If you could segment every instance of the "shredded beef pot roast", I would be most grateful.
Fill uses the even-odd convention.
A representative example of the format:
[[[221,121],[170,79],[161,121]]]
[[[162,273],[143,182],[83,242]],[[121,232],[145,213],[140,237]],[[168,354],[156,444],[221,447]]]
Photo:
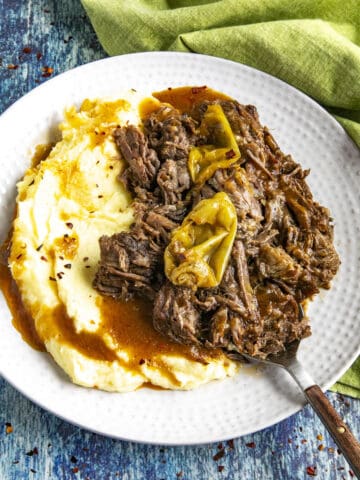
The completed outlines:
[[[101,259],[94,285],[101,293],[125,300],[138,296],[146,296],[153,304],[153,324],[156,329],[177,342],[248,353],[263,358],[284,349],[289,342],[311,335],[306,317],[299,316],[299,305],[329,285],[339,266],[339,259],[333,245],[333,230],[328,210],[315,202],[306,182],[308,173],[288,155],[283,154],[267,128],[260,125],[255,106],[244,106],[235,101],[221,99],[196,103],[190,113],[183,113],[169,106],[162,107],[145,119],[143,131],[133,126],[118,127],[114,133],[115,142],[128,165],[120,178],[134,197],[135,221],[130,231],[100,238]],[[214,196],[218,192],[225,192],[234,204],[238,219],[237,231],[230,259],[220,284],[214,288],[199,288],[195,291],[188,287],[173,285],[164,275],[164,251],[170,240],[171,233],[198,202]],[[228,168],[219,169],[201,186],[193,186],[187,166],[188,153],[192,147],[211,143],[211,139],[200,135],[200,124],[209,104],[220,104],[235,136],[241,155],[240,159]]]

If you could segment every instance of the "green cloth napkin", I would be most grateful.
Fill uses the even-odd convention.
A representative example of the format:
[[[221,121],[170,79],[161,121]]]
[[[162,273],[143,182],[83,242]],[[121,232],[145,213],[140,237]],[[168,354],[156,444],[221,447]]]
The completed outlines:
[[[231,59],[269,73],[300,89],[319,102],[339,121],[360,148],[360,6],[358,0],[215,0],[81,0],[88,14],[100,41],[107,53],[114,55],[142,51],[169,50],[196,52]],[[354,365],[332,389],[360,398],[360,359]]]

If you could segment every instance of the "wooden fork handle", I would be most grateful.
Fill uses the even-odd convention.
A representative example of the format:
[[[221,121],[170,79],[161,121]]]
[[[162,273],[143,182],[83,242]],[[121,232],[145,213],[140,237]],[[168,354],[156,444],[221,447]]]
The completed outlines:
[[[310,404],[319,416],[323,423],[331,434],[333,438],[345,457],[356,476],[360,479],[360,444],[353,435],[348,427],[342,420],[318,385],[313,385],[305,390],[305,394]]]

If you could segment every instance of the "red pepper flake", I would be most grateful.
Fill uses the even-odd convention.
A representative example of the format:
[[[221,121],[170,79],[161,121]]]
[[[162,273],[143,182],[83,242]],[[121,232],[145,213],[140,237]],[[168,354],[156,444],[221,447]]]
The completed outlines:
[[[73,473],[75,474],[79,472],[79,468],[78,467],[74,467],[72,470]]]
[[[245,444],[248,448],[255,448],[256,444],[254,442],[250,442]]]
[[[202,92],[207,89],[207,86],[203,86],[199,87],[193,87],[191,90],[192,94],[197,94]]]
[[[19,65],[12,64],[8,64],[7,67],[9,70],[15,70],[19,68]]]
[[[7,422],[5,423],[6,429],[6,434],[11,434],[13,432],[13,428],[11,423]]]
[[[317,475],[316,470],[316,466],[312,467],[313,466],[308,466],[306,469],[306,473],[310,476],[315,476]]]
[[[64,268],[71,269],[72,265],[69,263],[67,264],[66,265],[65,263]]]
[[[113,168],[113,165],[110,165],[109,168],[111,170],[113,170],[114,166]]]
[[[52,277],[53,276],[49,276],[49,280],[52,281],[56,281],[56,278]]]
[[[45,65],[42,69],[43,72],[42,77],[50,77],[54,71],[52,67],[46,66]]]
[[[322,444],[321,443],[318,447],[318,450],[321,451],[324,449],[324,445]]]
[[[232,439],[227,441],[227,446],[228,444],[229,449],[233,450],[234,448],[234,440]]]
[[[183,475],[183,471],[180,471],[176,473],[176,477],[181,478]]]
[[[301,442],[301,444],[306,444],[307,442],[307,440],[306,439],[302,439]]]
[[[84,267],[88,269],[92,267],[90,265],[86,265],[86,266]]]
[[[343,452],[339,449],[337,449],[337,452],[340,456],[342,453]]]
[[[22,52],[25,54],[30,54],[32,51],[33,50],[29,47],[27,46],[23,48]]]
[[[224,450],[222,450],[218,452],[213,456],[213,460],[216,461],[220,460],[225,454]]]
[[[349,473],[351,477],[353,477],[356,475],[354,473],[350,468]]]
[[[218,468],[218,472],[222,472],[224,470],[224,466],[223,465],[219,465]]]
[[[292,439],[288,438],[288,444],[292,444]]]
[[[236,154],[234,150],[232,149],[228,151],[227,151],[225,155],[226,158],[229,159],[233,158]]]
[[[337,469],[338,471],[342,471],[345,470],[345,467],[338,467]]]
[[[21,258],[22,256],[22,254],[19,254],[16,258],[17,260]]]
[[[48,261],[46,257],[45,256],[41,256],[40,259],[43,261],[47,262]]]
[[[27,454],[25,455],[29,456],[33,456],[34,455],[34,451],[33,450],[31,450],[25,453]]]
[[[38,451],[37,447],[34,447],[33,449],[33,453],[34,455],[38,455]]]
[[[98,195],[99,200],[100,199],[103,198],[103,195]]]
[[[40,244],[36,249],[36,251],[40,251],[43,246],[43,244]]]
[[[62,278],[64,274],[64,272],[58,272],[57,275],[58,278],[61,279],[62,279]]]
[[[140,359],[139,364],[139,365],[143,365],[145,362],[145,360],[144,359]]]
[[[71,229],[73,228],[73,224],[70,222],[66,222],[66,226]]]
[[[50,13],[50,10],[45,8],[44,10],[43,8],[44,13]]]
[[[70,459],[71,462],[73,463],[77,463],[77,459],[73,454]]]
[[[43,55],[41,52],[37,52],[36,55],[36,57],[38,61],[42,59]]]
[[[218,449],[221,450],[223,449],[223,444],[221,443],[220,442],[217,446]]]

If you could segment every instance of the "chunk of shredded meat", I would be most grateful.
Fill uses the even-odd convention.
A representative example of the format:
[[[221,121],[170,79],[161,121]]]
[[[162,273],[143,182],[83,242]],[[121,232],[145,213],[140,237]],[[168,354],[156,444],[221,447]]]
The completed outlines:
[[[328,210],[315,202],[306,181],[308,173],[288,155],[283,154],[268,129],[260,124],[256,108],[250,105],[244,106],[235,101],[220,100],[196,104],[190,114],[183,114],[168,106],[162,107],[145,121],[143,131],[133,126],[120,127],[114,131],[115,142],[128,166],[119,178],[134,196],[135,221],[129,231],[100,239],[101,261],[93,285],[103,294],[126,300],[136,296],[145,296],[153,302],[153,322],[156,329],[177,342],[246,353],[264,358],[271,353],[277,353],[293,341],[310,335],[308,319],[299,315],[299,305],[319,292],[319,288],[328,288],[339,266],[339,259],[333,244],[333,228]],[[235,206],[238,219],[237,232],[230,259],[220,284],[215,288],[200,288],[194,292],[191,288],[173,285],[164,275],[163,256],[172,232],[199,201],[221,191],[226,192]],[[191,147],[206,143],[207,139],[200,135],[199,126],[202,118],[210,103],[220,103],[234,133],[242,157],[228,169],[220,169],[199,188],[194,188],[186,164]]]

